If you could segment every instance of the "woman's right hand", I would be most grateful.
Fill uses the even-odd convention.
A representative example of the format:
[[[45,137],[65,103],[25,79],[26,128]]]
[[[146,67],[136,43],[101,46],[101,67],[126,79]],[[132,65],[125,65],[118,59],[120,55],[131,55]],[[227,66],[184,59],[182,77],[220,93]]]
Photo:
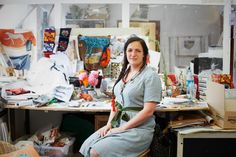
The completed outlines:
[[[112,127],[111,124],[108,124],[106,125],[99,130],[100,137],[104,137]]]

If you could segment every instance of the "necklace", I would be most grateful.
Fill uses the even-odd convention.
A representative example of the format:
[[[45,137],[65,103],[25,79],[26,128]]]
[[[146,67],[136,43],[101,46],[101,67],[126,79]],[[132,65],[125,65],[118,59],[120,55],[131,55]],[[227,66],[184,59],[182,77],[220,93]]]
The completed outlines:
[[[122,80],[125,84],[129,82],[131,82],[139,75],[140,71],[140,70],[137,72],[132,76],[130,77],[132,78],[128,79],[127,80],[128,76],[123,78]],[[128,74],[127,73],[127,75],[128,75]]]
[[[121,94],[120,92],[122,99],[122,105],[124,102],[124,98],[123,94],[124,88],[125,88],[127,83],[134,81],[136,77],[140,76],[139,75],[143,70],[146,66],[144,66],[133,76],[132,77],[132,78],[127,81],[126,82],[124,78],[126,77],[122,78],[121,89]]]
[[[146,66],[143,66],[140,70],[131,77],[132,78],[126,81],[124,76],[124,78],[122,78],[121,91],[121,95],[123,95],[123,91],[127,83],[131,82],[135,80],[135,77],[136,79]]]

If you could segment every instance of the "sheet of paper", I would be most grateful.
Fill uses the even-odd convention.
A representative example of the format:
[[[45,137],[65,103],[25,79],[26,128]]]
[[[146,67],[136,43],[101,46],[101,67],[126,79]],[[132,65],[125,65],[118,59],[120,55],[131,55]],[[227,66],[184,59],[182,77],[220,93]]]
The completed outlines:
[[[189,99],[181,98],[167,97],[163,97],[165,98],[161,101],[161,105],[168,105],[166,106],[173,104],[177,104],[189,102]]]
[[[150,60],[150,64],[148,64],[152,67],[156,68],[158,71],[158,67],[160,60],[160,55],[161,57],[160,52],[149,50]]]

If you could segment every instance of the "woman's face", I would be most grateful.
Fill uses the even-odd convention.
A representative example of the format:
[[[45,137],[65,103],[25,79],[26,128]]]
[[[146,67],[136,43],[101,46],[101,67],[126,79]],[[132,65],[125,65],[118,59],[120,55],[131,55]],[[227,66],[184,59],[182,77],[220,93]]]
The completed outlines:
[[[139,66],[143,64],[143,60],[144,54],[142,46],[140,43],[141,42],[135,41],[131,43],[130,43],[127,48],[126,52],[127,58],[128,61],[131,66]]]

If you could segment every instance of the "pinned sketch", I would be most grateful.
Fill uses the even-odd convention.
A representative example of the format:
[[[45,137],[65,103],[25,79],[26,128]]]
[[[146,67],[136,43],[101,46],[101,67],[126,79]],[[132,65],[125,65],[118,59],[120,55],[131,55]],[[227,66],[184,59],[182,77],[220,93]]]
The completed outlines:
[[[200,74],[198,75],[208,77],[212,74],[222,74],[223,68],[223,59],[221,58],[215,58],[204,57],[200,58],[195,58],[194,61],[194,73],[196,74]]]
[[[176,55],[185,56],[196,56],[203,51],[202,50],[201,36],[183,36],[181,37],[177,37],[177,48]]]

